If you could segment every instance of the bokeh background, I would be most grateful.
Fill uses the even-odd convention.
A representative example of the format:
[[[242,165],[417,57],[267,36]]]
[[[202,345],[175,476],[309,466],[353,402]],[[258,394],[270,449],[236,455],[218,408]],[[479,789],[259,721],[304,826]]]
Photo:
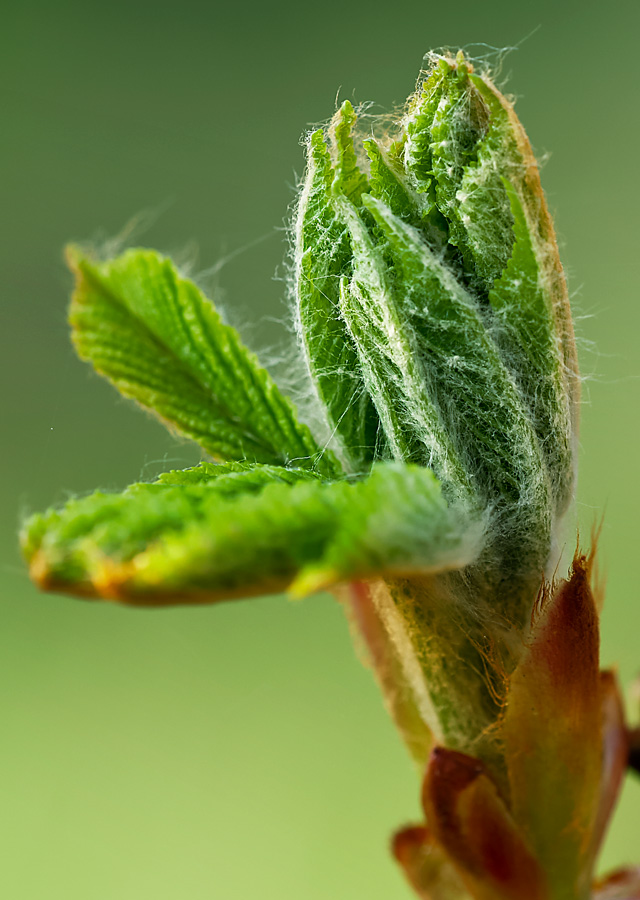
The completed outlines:
[[[640,23],[640,5],[627,0],[522,3],[500,0],[387,4],[326,0],[322,4],[114,0],[108,3],[33,0],[3,5],[0,62],[2,189],[1,293],[2,439],[0,662],[1,895],[12,900],[220,900],[237,897],[378,900],[411,896],[386,852],[391,830],[418,815],[418,780],[386,717],[371,677],[355,658],[340,610],[327,596],[293,604],[279,597],[198,609],[140,612],[38,594],[26,579],[16,546],[17,521],[24,513],[96,487],[116,489],[165,469],[196,463],[198,450],[174,439],[73,358],[64,317],[70,281],[60,258],[66,240],[113,238],[134,222],[134,241],[194,259],[218,289],[227,314],[254,348],[276,357],[283,342],[285,225],[304,158],[298,139],[308,126],[331,115],[338,97],[376,101],[387,111],[407,96],[428,48],[461,45],[497,60],[492,48],[519,47],[503,59],[501,78],[519,98],[517,108],[544,163],[543,181],[555,215],[575,308],[585,380],[579,512],[584,541],[605,510],[599,557],[608,582],[603,624],[603,661],[617,664],[627,686],[640,668],[640,599],[638,595],[640,372],[638,94],[634,45]],[[640,860],[640,782],[630,778],[604,853],[605,866]]]

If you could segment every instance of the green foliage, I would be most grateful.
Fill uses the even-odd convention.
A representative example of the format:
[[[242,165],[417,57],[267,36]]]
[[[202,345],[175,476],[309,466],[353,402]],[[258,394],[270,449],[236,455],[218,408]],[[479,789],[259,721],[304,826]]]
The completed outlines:
[[[292,278],[298,336],[326,429],[314,436],[273,380],[192,282],[181,276],[171,262],[151,250],[134,250],[100,263],[74,249],[69,255],[77,280],[70,316],[76,350],[121,390],[218,460],[110,495],[98,493],[32,518],[23,529],[23,547],[34,577],[43,587],[143,604],[205,601],[286,590],[295,596],[354,581],[370,581],[369,606],[359,601],[375,665],[388,661],[380,678],[392,709],[402,708],[447,746],[480,753],[504,787],[505,767],[496,727],[504,705],[506,679],[518,664],[542,577],[554,570],[559,525],[573,494],[578,380],[566,288],[551,224],[528,140],[509,102],[460,55],[436,58],[390,135],[360,139],[357,113],[346,101],[328,126],[309,135],[307,170],[293,221]]]
[[[351,470],[356,471],[366,468],[380,451],[379,421],[359,367],[356,349],[338,312],[341,277],[352,269],[352,253],[348,232],[336,214],[332,201],[333,171],[322,131],[311,137],[306,181],[301,195],[297,225],[296,269],[297,311],[303,344],[309,367],[318,395],[326,410],[330,425],[338,440],[342,456]]]
[[[513,373],[521,393],[527,400],[528,410],[546,465],[555,502],[559,510],[564,510],[570,501],[573,487],[574,451],[569,406],[564,392],[562,362],[559,356],[552,312],[545,290],[544,278],[521,200],[509,182],[505,179],[514,221],[514,245],[512,255],[500,278],[496,280],[489,294],[489,299],[494,315],[492,334],[504,357],[510,361]]]
[[[209,601],[236,596],[287,590],[300,595],[346,580],[394,573],[429,572],[458,567],[474,557],[482,523],[466,521],[447,507],[435,477],[428,469],[379,463],[367,480],[326,482],[310,471],[243,464],[214,465],[204,463],[190,470],[165,474],[154,484],[134,484],[121,494],[97,493],[68,503],[64,509],[35,516],[25,525],[23,548],[43,586],[112,597],[132,603],[162,603],[180,598],[185,602]]]
[[[95,263],[75,248],[69,250],[69,260],[78,277],[70,311],[74,343],[80,356],[113,382],[123,394],[134,399],[199,444],[214,457],[225,459],[245,459],[263,463],[317,468],[322,474],[335,474],[339,471],[330,454],[323,453],[306,426],[299,424],[292,403],[283,396],[267,372],[259,366],[255,357],[243,346],[235,329],[223,324],[218,313],[194,283],[180,276],[171,261],[150,250],[131,250],[113,260]]]
[[[566,317],[566,294],[561,271],[548,265],[557,255],[527,140],[508,103],[459,56],[456,61],[440,59],[409,103],[397,135],[362,142],[370,164],[368,177],[354,171],[354,111],[346,101],[328,129],[329,147],[321,130],[310,136],[310,165],[297,216],[298,308],[303,341],[316,352],[316,368],[325,374],[343,371],[316,339],[307,308],[305,261],[326,258],[324,218],[330,213],[333,232],[350,252],[331,275],[332,302],[323,309],[324,334],[339,333],[350,355],[355,351],[363,389],[377,412],[378,440],[373,455],[431,467],[450,501],[494,509],[492,546],[482,565],[494,572],[530,576],[532,583],[547,566],[555,529],[573,494],[575,437],[569,381],[574,378],[560,340],[558,322]],[[353,393],[334,390],[325,411],[333,428],[354,417]],[[533,598],[520,587],[521,603],[505,595],[504,611],[519,609],[524,621]],[[311,194],[322,159],[323,202]]]

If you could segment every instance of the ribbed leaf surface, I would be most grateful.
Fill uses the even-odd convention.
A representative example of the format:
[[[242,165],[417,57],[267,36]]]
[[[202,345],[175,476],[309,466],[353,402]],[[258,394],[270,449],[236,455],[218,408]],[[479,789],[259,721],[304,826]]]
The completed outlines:
[[[68,255],[77,277],[70,313],[74,342],[80,356],[108,378],[124,395],[131,397],[218,458],[313,468],[324,474],[336,474],[336,461],[319,447],[307,427],[297,420],[295,409],[254,357],[242,344],[236,331],[223,323],[217,311],[193,282],[180,276],[172,262],[151,250],[132,250],[108,262],[94,262],[73,248]]]

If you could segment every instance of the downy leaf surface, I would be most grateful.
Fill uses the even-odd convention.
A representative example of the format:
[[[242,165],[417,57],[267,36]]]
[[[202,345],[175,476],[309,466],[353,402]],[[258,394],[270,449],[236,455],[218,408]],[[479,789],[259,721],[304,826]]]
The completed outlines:
[[[482,521],[449,508],[432,473],[424,468],[381,462],[366,480],[327,482],[311,471],[262,466],[205,464],[183,472],[168,473],[152,484],[134,484],[121,494],[96,493],[30,519],[23,532],[23,548],[35,579],[45,588],[142,604],[209,601],[286,590],[301,596],[346,580],[375,577],[387,573],[432,572],[460,566],[474,556],[482,536]]]

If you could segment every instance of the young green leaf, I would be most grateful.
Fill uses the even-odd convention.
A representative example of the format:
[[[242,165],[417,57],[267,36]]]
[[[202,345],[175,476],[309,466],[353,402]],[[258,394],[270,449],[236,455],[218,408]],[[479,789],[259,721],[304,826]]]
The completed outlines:
[[[367,198],[366,207],[374,217],[386,240],[392,278],[386,290],[387,295],[394,295],[399,317],[406,332],[413,336],[415,347],[413,356],[422,373],[422,391],[436,413],[443,433],[448,435],[484,500],[499,496],[516,503],[537,484],[540,492],[544,481],[538,447],[526,410],[494,343],[485,326],[478,303],[456,280],[415,230],[398,219],[378,200]],[[389,301],[381,296],[377,304]]]
[[[468,491],[466,475],[429,395],[427,375],[415,341],[413,329],[399,307],[399,299],[392,290],[386,261],[355,209],[345,197],[342,202],[342,215],[350,230],[354,259],[354,271],[349,285],[343,282],[341,294],[341,312],[358,351],[360,365],[365,375],[391,452],[396,459],[429,465],[441,479],[454,484],[457,496]],[[376,202],[368,199],[367,208]]]
[[[70,311],[74,343],[79,354],[125,393],[218,458],[313,468],[325,475],[336,475],[339,469],[332,455],[319,447],[307,427],[298,421],[292,402],[282,394],[269,375],[243,345],[236,331],[221,321],[219,314],[194,283],[180,275],[170,260],[151,250],[130,250],[118,258],[104,262],[93,261],[73,247],[68,256],[77,280]]]
[[[296,240],[295,252],[296,311],[301,340],[311,375],[331,428],[340,446],[341,454],[351,471],[367,470],[374,458],[385,455],[378,417],[360,370],[357,352],[339,310],[340,279],[352,271],[352,254],[349,233],[334,206],[334,181],[357,201],[367,180],[357,171],[350,134],[352,119],[334,129],[334,141],[342,142],[336,171],[321,129],[310,136],[308,148],[308,170],[298,206],[295,228]]]
[[[426,572],[462,566],[477,554],[483,531],[480,520],[446,505],[435,477],[428,469],[379,463],[366,481],[325,483],[308,471],[262,467],[207,466],[165,476],[153,484],[134,484],[122,494],[97,493],[32,518],[24,528],[22,544],[33,576],[43,587],[90,596],[101,596],[139,604],[209,601],[288,590],[299,596],[349,579],[371,577],[388,572]]]
[[[505,180],[513,217],[515,239],[511,259],[488,296],[494,314],[492,333],[503,359],[514,375],[522,396],[530,411],[532,421],[545,460],[558,513],[564,512],[572,497],[574,486],[574,467],[570,401],[563,389],[564,369],[555,332],[554,317],[535,245],[522,202],[512,185]]]

